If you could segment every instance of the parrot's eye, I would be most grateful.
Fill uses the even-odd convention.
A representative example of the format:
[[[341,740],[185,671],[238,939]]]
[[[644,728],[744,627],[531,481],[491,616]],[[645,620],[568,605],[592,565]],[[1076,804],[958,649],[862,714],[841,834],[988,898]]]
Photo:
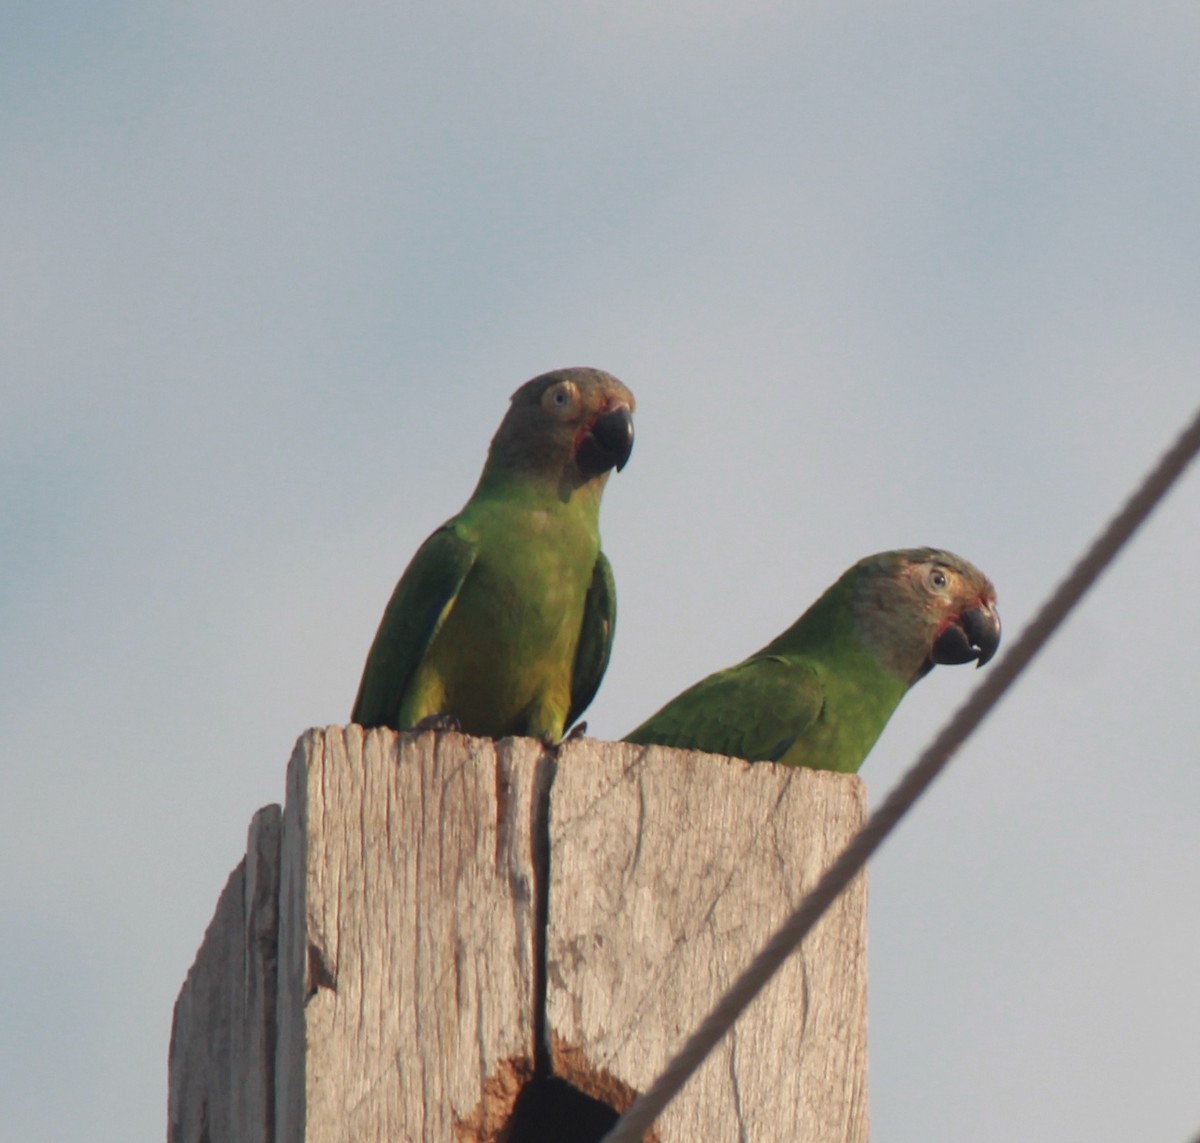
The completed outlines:
[[[559,419],[567,419],[576,415],[580,407],[580,394],[577,385],[570,381],[560,381],[545,390],[541,402],[544,410]]]
[[[930,571],[929,580],[933,587],[938,590],[944,589],[948,583],[948,578],[943,570],[935,568]]]

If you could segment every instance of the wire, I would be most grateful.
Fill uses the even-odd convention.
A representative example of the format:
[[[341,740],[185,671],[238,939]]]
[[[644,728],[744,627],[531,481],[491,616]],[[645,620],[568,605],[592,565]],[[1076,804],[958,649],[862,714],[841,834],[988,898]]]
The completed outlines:
[[[850,882],[1004,694],[1200,451],[1200,411],[1013,643],[864,826],[738,978],[653,1083],[631,1104],[601,1143],[637,1143],[727,1031]]]

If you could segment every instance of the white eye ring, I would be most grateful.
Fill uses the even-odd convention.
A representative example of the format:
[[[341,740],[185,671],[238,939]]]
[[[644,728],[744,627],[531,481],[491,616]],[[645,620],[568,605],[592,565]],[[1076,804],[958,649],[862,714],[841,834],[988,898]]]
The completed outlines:
[[[566,418],[575,414],[579,410],[581,400],[579,390],[573,382],[565,380],[557,383],[545,390],[542,397],[542,406],[544,410],[559,418]]]
[[[938,568],[933,568],[930,573],[930,581],[936,589],[944,589],[948,584],[948,578],[945,572]]]

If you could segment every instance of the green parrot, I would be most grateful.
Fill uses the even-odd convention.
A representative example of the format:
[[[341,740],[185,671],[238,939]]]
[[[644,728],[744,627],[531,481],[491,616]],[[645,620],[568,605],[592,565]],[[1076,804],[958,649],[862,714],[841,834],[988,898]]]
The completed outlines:
[[[627,742],[662,745],[840,772],[857,771],[908,689],[937,664],[986,663],[993,657],[1001,638],[992,583],[971,564],[946,550],[920,548],[879,553],[858,561],[787,630],[745,661],[707,677],[681,693],[625,738]]]
[[[622,470],[632,452],[634,395],[606,371],[570,367],[538,376],[519,387],[492,441],[481,477],[466,506],[422,543],[393,592],[368,655],[351,718],[354,723],[405,730],[440,716],[477,737],[533,736],[556,743],[593,698],[608,664],[615,622],[615,590],[611,566],[601,550],[597,516],[610,469]]]

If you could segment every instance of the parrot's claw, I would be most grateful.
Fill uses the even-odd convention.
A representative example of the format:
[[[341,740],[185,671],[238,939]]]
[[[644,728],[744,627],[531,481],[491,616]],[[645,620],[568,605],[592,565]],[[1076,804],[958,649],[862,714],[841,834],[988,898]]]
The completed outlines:
[[[462,727],[458,720],[450,716],[438,713],[427,716],[418,721],[412,728],[412,732],[419,734],[428,731],[432,731],[436,733],[444,733],[448,732],[461,733]]]
[[[579,740],[585,737],[588,725],[585,719],[577,723],[571,729],[563,738],[563,743],[571,742]]]
[[[546,734],[541,735],[539,739],[547,750],[551,751],[555,756],[569,743],[582,739],[586,735],[587,725],[586,721],[580,721],[559,740],[555,740]]]

